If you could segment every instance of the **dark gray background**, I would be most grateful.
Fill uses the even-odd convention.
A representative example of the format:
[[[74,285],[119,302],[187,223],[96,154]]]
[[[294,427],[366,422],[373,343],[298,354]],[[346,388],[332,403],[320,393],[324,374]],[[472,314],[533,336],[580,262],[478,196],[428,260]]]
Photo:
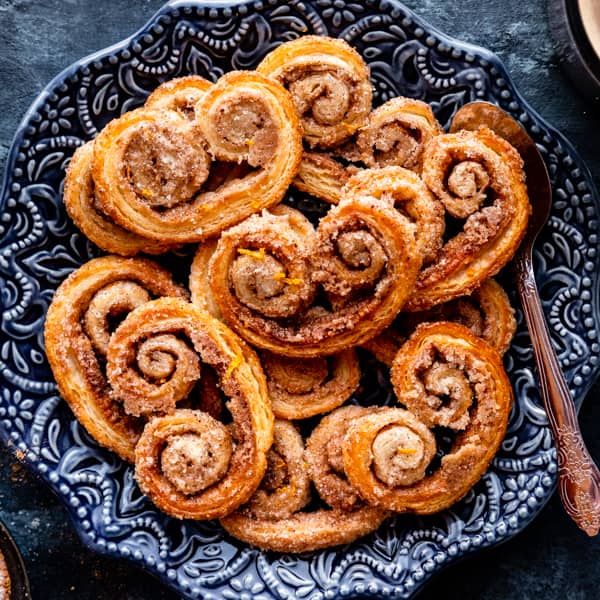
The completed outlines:
[[[564,75],[548,27],[545,0],[408,0],[404,3],[449,35],[487,47],[502,58],[516,84],[528,102],[545,118],[568,137],[579,150],[594,175],[597,185],[600,181],[600,109],[584,102]],[[0,166],[3,170],[12,135],[31,102],[51,78],[75,60],[122,39],[141,27],[162,4],[162,0],[0,0]],[[55,600],[61,599],[134,600],[175,599],[174,595],[148,575],[129,564],[98,556],[82,547],[61,505],[52,494],[4,451],[0,449],[0,514],[21,547],[29,574],[34,599]],[[420,599],[501,599],[586,600],[600,597],[600,539],[589,539],[567,519],[556,496],[526,530],[508,543],[447,569],[423,592]],[[593,387],[579,413],[583,431],[593,456],[600,461],[600,404],[598,400],[600,385]]]

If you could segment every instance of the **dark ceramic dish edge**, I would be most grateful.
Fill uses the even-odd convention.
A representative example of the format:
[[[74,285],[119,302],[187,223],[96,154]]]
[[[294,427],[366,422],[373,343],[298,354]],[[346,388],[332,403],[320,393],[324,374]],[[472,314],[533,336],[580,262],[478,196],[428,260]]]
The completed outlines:
[[[7,198],[9,175],[14,165],[15,159],[29,119],[38,112],[58,83],[66,79],[76,72],[82,65],[104,57],[127,46],[143,35],[158,18],[170,9],[190,5],[190,1],[170,1],[155,13],[140,29],[130,36],[110,46],[88,55],[71,64],[57,75],[45,86],[25,114],[13,138],[9,153],[7,157],[0,198],[0,211],[4,209],[4,204]],[[399,3],[390,1],[391,6],[400,4],[400,8],[410,13],[411,19],[429,33],[451,46],[457,46],[491,63],[506,80],[506,86],[522,106],[568,150],[568,154],[574,157],[582,169],[582,174],[588,184],[593,196],[596,207],[600,213],[600,201],[590,173],[579,154],[563,134],[550,124],[534,110],[515,87],[506,68],[500,58],[494,53],[480,46],[458,40],[442,32]],[[100,553],[129,561],[147,571],[169,586],[173,582],[164,574],[159,574],[150,569],[139,560],[133,557],[125,557],[91,540],[81,528],[73,508],[67,505],[67,512],[71,521],[85,546]],[[11,453],[22,462],[64,502],[64,497],[59,490],[40,474],[35,468],[35,462],[23,456],[7,436],[7,432],[0,425],[0,437]],[[578,408],[600,372],[600,364],[593,368],[586,383],[579,388],[576,403]],[[528,519],[520,521],[520,528],[499,541],[494,542],[494,546],[509,540],[527,526],[550,498],[548,494],[535,513],[531,513]],[[246,2],[221,2],[201,1],[192,3],[196,6],[223,8],[227,6],[233,7],[242,4],[254,5],[253,0]],[[473,552],[480,549],[471,548],[466,552],[442,565],[444,569],[461,559],[467,558]],[[522,111],[512,111],[513,116],[520,120]],[[600,281],[596,281],[596,300]],[[521,122],[528,130],[529,126],[527,122]],[[356,596],[352,593],[352,597],[367,597],[363,594]],[[440,572],[438,567],[436,574]]]

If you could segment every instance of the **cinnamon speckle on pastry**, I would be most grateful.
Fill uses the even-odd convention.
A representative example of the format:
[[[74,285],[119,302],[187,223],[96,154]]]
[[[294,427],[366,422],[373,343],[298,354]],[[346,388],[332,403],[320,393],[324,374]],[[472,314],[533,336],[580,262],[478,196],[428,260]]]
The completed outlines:
[[[46,351],[60,392],[93,439],[133,464],[139,489],[164,512],[178,519],[219,519],[226,532],[248,544],[280,552],[306,552],[348,543],[375,530],[393,513],[431,514],[461,499],[483,474],[505,434],[513,394],[501,359],[515,332],[514,312],[503,289],[490,278],[511,259],[524,233],[530,209],[518,151],[487,129],[444,134],[430,106],[417,99],[397,97],[372,110],[372,83],[366,62],[346,41],[306,35],[273,49],[254,71],[232,71],[212,83],[194,74],[159,84],[143,107],[122,114],[74,154],[66,174],[64,198],[69,216],[93,244],[116,255],[90,260],[61,283],[47,313],[45,332]],[[123,257],[171,252],[186,244],[197,244],[189,280],[191,299],[166,269],[147,259]],[[357,346],[366,348],[391,369],[389,380],[378,383],[389,391],[385,406],[359,405],[371,396],[362,376],[362,355]],[[326,202],[320,216],[282,204],[291,185]],[[184,253],[167,257],[164,264],[185,265]]]

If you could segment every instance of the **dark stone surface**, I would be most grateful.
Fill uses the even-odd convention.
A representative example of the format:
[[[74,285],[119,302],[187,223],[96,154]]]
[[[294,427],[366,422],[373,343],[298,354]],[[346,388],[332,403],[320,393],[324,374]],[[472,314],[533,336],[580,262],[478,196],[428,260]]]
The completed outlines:
[[[536,110],[574,143],[593,172],[596,183],[600,183],[600,112],[584,102],[561,71],[560,62],[548,30],[544,0],[408,0],[404,3],[447,34],[486,47],[501,56],[521,93]],[[115,42],[137,30],[163,3],[158,0],[0,0],[0,167],[3,167],[14,130],[32,101],[50,79],[76,59]],[[34,599],[158,600],[176,598],[150,576],[130,565],[95,555],[81,545],[57,499],[2,449],[0,453],[0,514],[21,547],[28,570]],[[484,600],[542,598],[546,600],[583,600],[598,598],[600,585],[600,538],[590,540],[567,519],[556,495],[533,523],[513,540],[443,571],[420,596],[421,600],[478,598]],[[600,404],[597,400],[600,390],[598,383],[589,393],[580,414],[583,432],[593,456],[600,462]]]

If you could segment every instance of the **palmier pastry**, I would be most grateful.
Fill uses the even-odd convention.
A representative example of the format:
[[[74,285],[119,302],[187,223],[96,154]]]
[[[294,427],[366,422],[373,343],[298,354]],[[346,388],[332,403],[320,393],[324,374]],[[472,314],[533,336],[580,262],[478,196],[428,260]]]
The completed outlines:
[[[96,138],[93,173],[98,198],[104,211],[123,227],[142,236],[169,243],[196,242],[207,238],[263,208],[276,204],[281,200],[298,169],[302,152],[300,126],[290,95],[276,82],[257,73],[240,71],[226,74],[203,94],[195,107],[196,120],[190,121],[175,111],[146,108],[134,110],[109,123]],[[233,177],[223,174],[223,163],[245,164],[245,168],[226,165],[226,169],[240,175]]]
[[[67,212],[78,228],[83,232],[86,237],[103,250],[124,256],[133,256],[143,252],[149,254],[160,254],[172,249],[173,245],[145,238],[129,231],[117,224],[107,215],[103,211],[96,197],[94,180],[92,174],[94,150],[94,141],[89,141],[75,151],[67,169],[63,197]]]
[[[349,139],[358,128],[364,125],[371,109],[372,91],[368,68],[359,54],[343,40],[309,35],[284,43],[269,53],[257,67],[258,71],[275,79],[290,91],[297,111],[301,119],[305,140],[311,148],[331,148]]]
[[[444,244],[435,262],[425,267],[419,277],[416,288],[404,309],[412,311],[424,310],[438,304],[470,293],[485,280],[494,275],[512,258],[524,235],[531,210],[525,185],[525,177],[520,156],[510,144],[489,130],[483,128],[475,132],[465,131],[437,136],[431,140],[424,150],[422,177],[429,188],[443,203],[448,215],[463,224],[461,230]]]
[[[304,457],[304,446],[302,438],[293,425],[284,421],[276,421],[274,442],[269,454],[269,466],[260,487],[247,504],[231,514],[221,519],[221,523],[227,532],[241,540],[264,549],[285,552],[303,552],[316,550],[350,542],[375,530],[390,513],[384,510],[367,506],[362,506],[353,510],[329,509],[320,508],[311,510],[307,507],[310,498],[308,470]]]
[[[60,392],[80,422],[97,442],[114,451],[125,460],[133,462],[135,446],[144,424],[128,414],[110,392],[105,372],[106,357],[113,325],[130,311],[156,297],[164,296],[185,297],[185,291],[173,283],[170,273],[147,259],[128,259],[115,256],[107,256],[90,261],[71,274],[59,287],[48,310],[45,327],[45,343],[47,356]]]
[[[255,216],[223,233],[209,264],[209,281],[215,302],[227,323],[245,339],[258,347],[285,356],[308,357],[331,355],[370,339],[390,323],[401,308],[414,283],[421,259],[415,240],[415,226],[396,211],[388,202],[372,198],[343,201],[332,209],[320,222],[316,234],[305,217],[295,210],[295,216],[266,214]],[[332,307],[315,304],[316,283],[321,284]]]
[[[211,258],[215,251],[220,238],[215,237],[204,241],[198,247],[191,265],[189,281],[189,286],[192,303],[201,308],[220,320],[223,320],[211,290],[209,280],[208,266]]]
[[[516,322],[513,309],[505,291],[493,278],[486,281],[469,296],[464,296],[446,303],[437,305],[426,311],[399,314],[393,324],[379,335],[363,344],[363,347],[373,353],[378,360],[390,367],[399,349],[418,325],[425,322],[446,321],[458,322],[468,327],[474,335],[483,339],[495,348],[500,354],[504,354],[508,349],[516,330]]]
[[[328,412],[344,403],[357,388],[360,380],[360,368],[355,350],[351,348],[329,357],[299,358],[290,358],[263,351],[260,355],[262,365],[266,375],[269,394],[274,414],[278,417],[291,420],[304,419],[319,414]]]
[[[302,160],[297,174],[292,183],[298,189],[329,203],[338,204],[344,197],[343,188],[351,175],[350,171],[329,155],[319,152],[309,152],[305,151],[302,156]]]
[[[311,498],[310,483],[304,460],[304,445],[301,435],[293,424],[287,420],[275,419],[273,444],[267,455],[267,470],[258,488],[245,506],[245,512],[258,519],[278,520],[286,518],[301,510],[309,503]]]
[[[402,510],[402,506],[397,503],[395,497],[396,489],[400,493],[414,486],[418,486],[426,477],[426,470],[436,454],[436,440],[429,428],[410,412],[400,408],[380,408],[367,413],[349,423],[346,434],[342,439],[340,445],[341,464],[351,483],[369,503],[397,511]],[[356,486],[358,477],[362,477],[360,484]]]
[[[169,80],[158,86],[147,99],[144,107],[159,110],[171,110],[190,120],[195,120],[195,106],[205,93],[213,84],[202,77],[197,75],[190,75]]]
[[[424,265],[433,262],[443,244],[443,237],[445,225],[443,205],[429,191],[418,175],[404,168],[396,166],[368,169],[360,171],[351,177],[344,187],[343,194],[346,198],[372,197],[387,200],[398,210],[417,225],[416,234],[417,243],[422,255]]]
[[[419,100],[401,97],[391,99],[371,112],[367,122],[356,134],[354,152],[346,157],[355,162],[361,162],[371,168],[391,166],[399,166],[419,173],[421,169],[423,149],[430,140],[443,132],[429,105]]]
[[[442,457],[440,466],[414,482],[403,480],[392,474],[388,482],[381,471],[390,461],[389,452],[397,442],[403,448],[414,448],[416,452],[398,460],[402,469],[417,467],[421,474],[430,456],[423,427],[408,424],[409,433],[404,431],[407,426],[405,410],[400,421],[391,421],[385,412],[382,420],[375,414],[362,417],[353,422],[343,441],[344,470],[349,480],[366,500],[394,511],[427,514],[443,510],[462,498],[484,473],[505,435],[513,398],[511,386],[497,351],[461,324],[447,322],[420,325],[395,358],[391,372],[394,389],[398,398],[420,422],[429,427],[443,426],[459,431],[449,451]]]
[[[187,366],[179,367],[178,362],[200,362],[213,368],[219,377],[221,389],[227,398],[226,407],[231,416],[231,425],[225,425],[205,412],[187,409],[177,409],[166,415],[151,417],[135,449],[136,478],[142,491],[163,511],[178,518],[211,519],[223,516],[248,500],[259,484],[266,468],[266,455],[273,439],[273,417],[260,364],[254,352],[223,324],[192,304],[174,298],[163,298],[145,304],[132,312],[119,326],[109,341],[108,369],[115,393],[143,406],[162,392],[170,399],[176,390],[185,395]],[[172,380],[180,378],[181,371],[184,375],[182,384],[171,385]]]
[[[342,452],[342,444],[348,429],[355,419],[371,413],[374,409],[366,407],[350,405],[339,408],[324,416],[312,432],[307,441],[305,455],[310,475],[320,496],[327,504],[333,508],[344,510],[351,510],[361,505],[361,499],[357,489],[348,480],[345,473]]]

